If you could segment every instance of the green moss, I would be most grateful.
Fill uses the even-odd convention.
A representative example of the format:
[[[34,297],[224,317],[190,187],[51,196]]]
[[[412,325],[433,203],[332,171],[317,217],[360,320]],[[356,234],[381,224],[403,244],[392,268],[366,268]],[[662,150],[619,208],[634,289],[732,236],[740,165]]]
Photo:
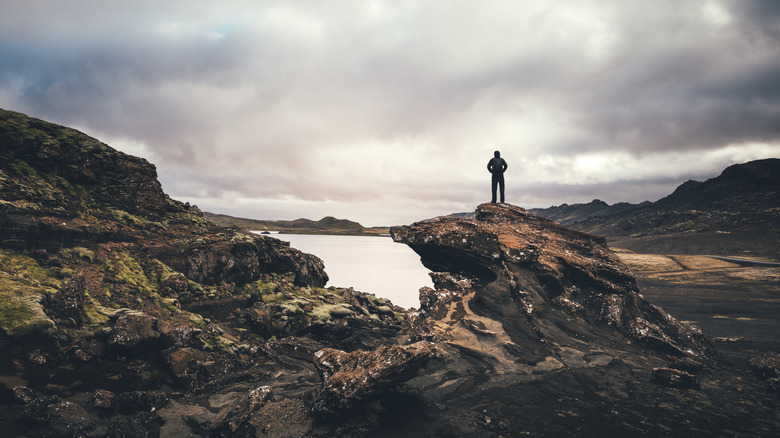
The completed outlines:
[[[354,312],[348,304],[342,303],[336,304],[324,304],[316,307],[312,310],[311,315],[316,322],[323,323],[335,319],[354,315]]]
[[[278,305],[280,309],[280,313],[285,316],[290,316],[304,313],[304,307],[311,302],[310,301],[298,298],[281,301]]]
[[[74,247],[72,248],[67,248],[60,251],[59,250],[59,254],[67,258],[77,258],[91,262],[93,262],[95,257],[94,252],[86,248],[82,247]]]
[[[84,312],[87,324],[93,327],[97,327],[103,325],[109,320],[111,315],[115,312],[115,310],[107,308],[101,305],[95,299],[85,292],[84,308]]]
[[[19,336],[34,332],[49,332],[53,333],[56,328],[53,322],[45,314],[41,305],[41,300],[45,294],[56,293],[60,286],[59,280],[50,272],[42,268],[32,259],[26,256],[0,249],[0,327],[13,336]]]
[[[124,224],[135,228],[139,228],[144,226],[150,223],[147,219],[140,218],[125,211],[117,209],[109,208],[107,211],[110,217]]]
[[[139,262],[131,255],[127,253],[119,254],[116,258],[107,261],[107,267],[113,278],[117,283],[135,286],[141,292],[147,295],[152,294],[156,288],[149,280]]]

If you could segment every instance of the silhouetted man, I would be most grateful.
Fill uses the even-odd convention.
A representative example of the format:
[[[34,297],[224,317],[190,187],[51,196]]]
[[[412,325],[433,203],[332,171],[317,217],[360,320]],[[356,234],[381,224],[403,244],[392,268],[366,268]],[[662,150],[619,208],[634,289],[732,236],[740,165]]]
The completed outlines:
[[[496,203],[497,186],[500,186],[500,202],[505,203],[505,188],[504,173],[508,167],[506,161],[500,157],[500,151],[494,151],[494,157],[488,162],[487,167],[488,171],[492,173],[492,203]]]

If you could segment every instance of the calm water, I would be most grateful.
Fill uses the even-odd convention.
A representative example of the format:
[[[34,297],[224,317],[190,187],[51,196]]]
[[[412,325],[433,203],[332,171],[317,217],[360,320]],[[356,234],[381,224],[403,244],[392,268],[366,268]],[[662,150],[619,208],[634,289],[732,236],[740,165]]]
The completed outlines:
[[[317,256],[322,259],[330,279],[327,286],[352,287],[357,290],[372,293],[377,296],[391,299],[394,304],[404,307],[419,307],[419,288],[423,286],[432,287],[432,282],[425,267],[420,263],[419,256],[406,245],[393,242],[390,237],[363,236],[302,235],[297,234],[273,234],[272,236],[291,243],[292,247]]]

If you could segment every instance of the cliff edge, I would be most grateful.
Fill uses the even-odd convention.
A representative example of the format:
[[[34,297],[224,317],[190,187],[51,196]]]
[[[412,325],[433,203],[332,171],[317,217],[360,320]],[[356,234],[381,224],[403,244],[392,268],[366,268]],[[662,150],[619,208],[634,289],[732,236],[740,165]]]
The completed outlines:
[[[475,219],[438,218],[391,229],[393,240],[411,246],[431,272],[435,288],[420,289],[421,310],[408,314],[408,326],[397,336],[398,346],[386,348],[378,358],[375,352],[323,350],[314,358],[325,384],[314,403],[313,413],[327,418],[360,416],[361,410],[377,399],[388,417],[403,418],[402,422],[383,424],[383,431],[393,430],[390,436],[640,436],[685,436],[693,433],[716,434],[726,430],[742,433],[762,433],[778,427],[769,407],[777,403],[763,399],[761,383],[747,379],[720,363],[703,334],[694,326],[679,321],[642,297],[630,269],[608,248],[604,239],[565,228],[510,204],[484,204],[477,207]]]

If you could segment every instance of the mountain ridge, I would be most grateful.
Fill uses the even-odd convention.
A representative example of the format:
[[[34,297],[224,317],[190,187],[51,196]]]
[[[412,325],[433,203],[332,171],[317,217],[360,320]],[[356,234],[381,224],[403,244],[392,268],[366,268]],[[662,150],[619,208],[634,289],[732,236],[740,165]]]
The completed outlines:
[[[654,202],[645,201],[639,204],[618,203],[611,206],[598,200],[585,204],[565,204],[542,209],[529,209],[532,213],[557,221],[566,226],[582,231],[606,236],[613,240],[637,239],[642,241],[640,245],[647,250],[653,249],[653,242],[660,243],[665,248],[672,244],[672,239],[680,240],[680,251],[695,251],[695,246],[701,244],[705,250],[718,251],[722,256],[739,251],[776,258],[780,257],[776,243],[780,243],[780,177],[780,159],[771,158],[729,166],[719,175],[704,181],[687,181],[678,186],[672,193]],[[705,239],[711,239],[717,245],[708,245]]]

